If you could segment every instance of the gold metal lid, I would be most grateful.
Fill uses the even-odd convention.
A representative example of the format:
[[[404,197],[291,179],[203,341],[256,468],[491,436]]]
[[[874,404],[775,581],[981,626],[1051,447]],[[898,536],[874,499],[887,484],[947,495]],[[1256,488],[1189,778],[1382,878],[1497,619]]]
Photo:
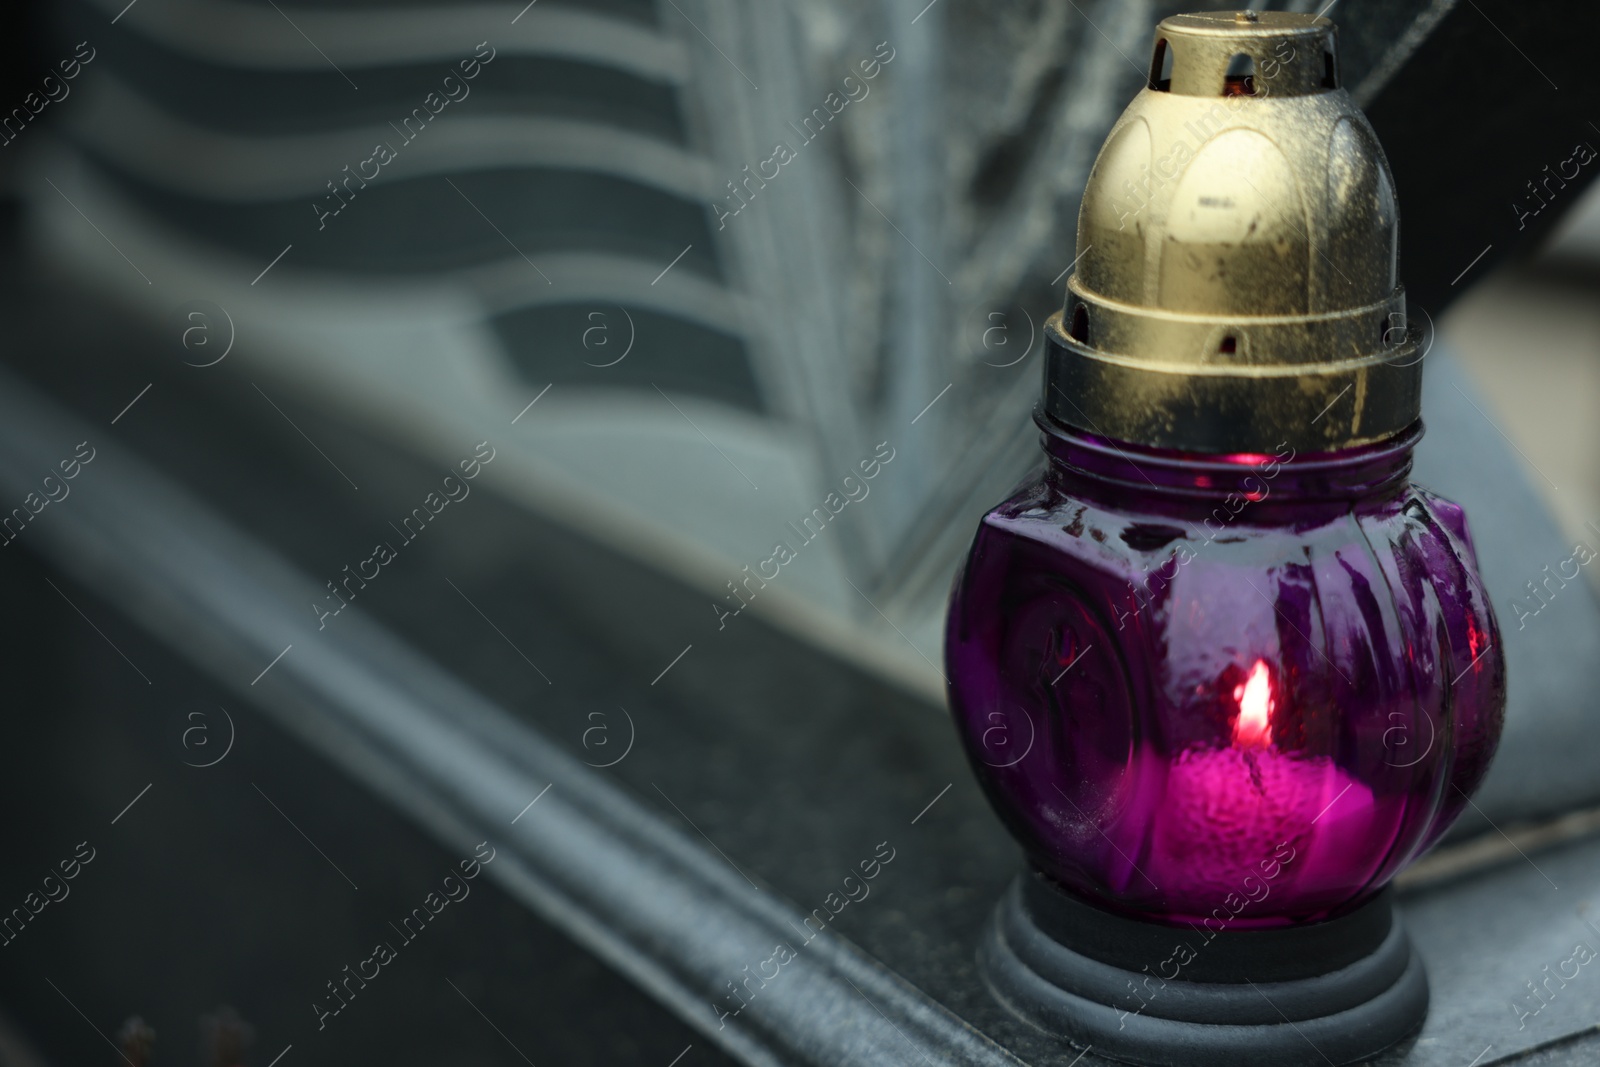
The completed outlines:
[[[1141,444],[1206,452],[1264,452],[1287,444],[1301,451],[1333,450],[1375,441],[1405,429],[1419,417],[1422,367],[1405,328],[1405,297],[1397,278],[1398,216],[1392,178],[1375,133],[1339,83],[1335,29],[1326,17],[1265,11],[1181,15],[1164,19],[1156,31],[1150,80],[1115,124],[1090,174],[1080,210],[1077,270],[1067,283],[1065,308],[1050,319],[1044,408],[1055,420],[1087,431]]]

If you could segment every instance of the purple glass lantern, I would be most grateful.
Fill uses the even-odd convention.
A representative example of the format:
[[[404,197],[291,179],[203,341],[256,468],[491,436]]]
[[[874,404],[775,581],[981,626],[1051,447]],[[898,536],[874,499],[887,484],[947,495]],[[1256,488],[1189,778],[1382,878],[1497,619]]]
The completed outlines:
[[[1090,178],[1080,219],[1078,270],[1049,329],[1044,402],[1037,414],[1047,460],[1044,472],[984,517],[950,606],[946,650],[953,715],[982,787],[1032,865],[1004,899],[981,952],[985,976],[1001,1001],[1030,1022],[1111,1055],[1146,1064],[1349,1063],[1372,1056],[1415,1030],[1427,1011],[1427,979],[1382,888],[1448,828],[1486,773],[1501,730],[1506,683],[1497,630],[1461,508],[1408,482],[1412,449],[1419,438],[1420,358],[1405,336],[1393,185],[1371,129],[1338,84],[1335,36],[1329,20],[1280,12],[1172,17],[1159,26],[1150,81],[1113,130]]]

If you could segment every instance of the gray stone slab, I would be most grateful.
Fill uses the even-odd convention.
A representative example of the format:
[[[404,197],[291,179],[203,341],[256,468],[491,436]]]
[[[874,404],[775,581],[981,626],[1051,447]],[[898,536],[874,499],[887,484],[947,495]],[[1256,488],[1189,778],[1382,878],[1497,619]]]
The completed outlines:
[[[1452,834],[1458,837],[1486,829],[1485,814],[1497,822],[1533,819],[1600,802],[1600,738],[1593,726],[1594,693],[1600,692],[1600,608],[1583,575],[1554,590],[1537,615],[1520,618],[1516,603],[1534,607],[1525,583],[1543,580],[1573,555],[1574,546],[1560,533],[1509,441],[1495,425],[1492,411],[1463,373],[1461,366],[1440,343],[1430,352],[1424,381],[1424,416],[1428,431],[1417,451],[1414,480],[1462,504],[1467,509],[1486,587],[1500,622],[1508,673],[1509,698],[1505,730],[1497,758],[1475,802],[1482,813],[1469,808]],[[1600,552],[1600,537],[1590,537],[1586,545]]]

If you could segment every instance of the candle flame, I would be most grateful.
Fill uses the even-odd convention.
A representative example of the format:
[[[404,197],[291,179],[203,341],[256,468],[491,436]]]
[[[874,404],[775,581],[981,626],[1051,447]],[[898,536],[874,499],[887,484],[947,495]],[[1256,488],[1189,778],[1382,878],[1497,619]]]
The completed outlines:
[[[1272,744],[1270,716],[1274,706],[1267,663],[1258,659],[1253,666],[1245,682],[1235,687],[1234,698],[1239,702],[1239,714],[1234,726],[1234,742],[1241,746],[1266,746]]]

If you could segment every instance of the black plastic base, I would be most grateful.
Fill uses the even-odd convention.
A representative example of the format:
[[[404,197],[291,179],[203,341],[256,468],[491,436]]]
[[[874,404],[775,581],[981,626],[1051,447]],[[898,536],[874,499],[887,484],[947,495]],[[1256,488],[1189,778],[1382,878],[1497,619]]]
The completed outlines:
[[[1114,915],[1084,903],[1036,872],[1026,872],[1008,888],[979,948],[979,966],[992,992],[1010,1011],[1033,1025],[1103,1055],[1151,1067],[1275,1067],[1345,1065],[1373,1057],[1416,1031],[1427,1014],[1429,996],[1426,974],[1386,893],[1343,918],[1301,927],[1262,931],[1169,927]]]

